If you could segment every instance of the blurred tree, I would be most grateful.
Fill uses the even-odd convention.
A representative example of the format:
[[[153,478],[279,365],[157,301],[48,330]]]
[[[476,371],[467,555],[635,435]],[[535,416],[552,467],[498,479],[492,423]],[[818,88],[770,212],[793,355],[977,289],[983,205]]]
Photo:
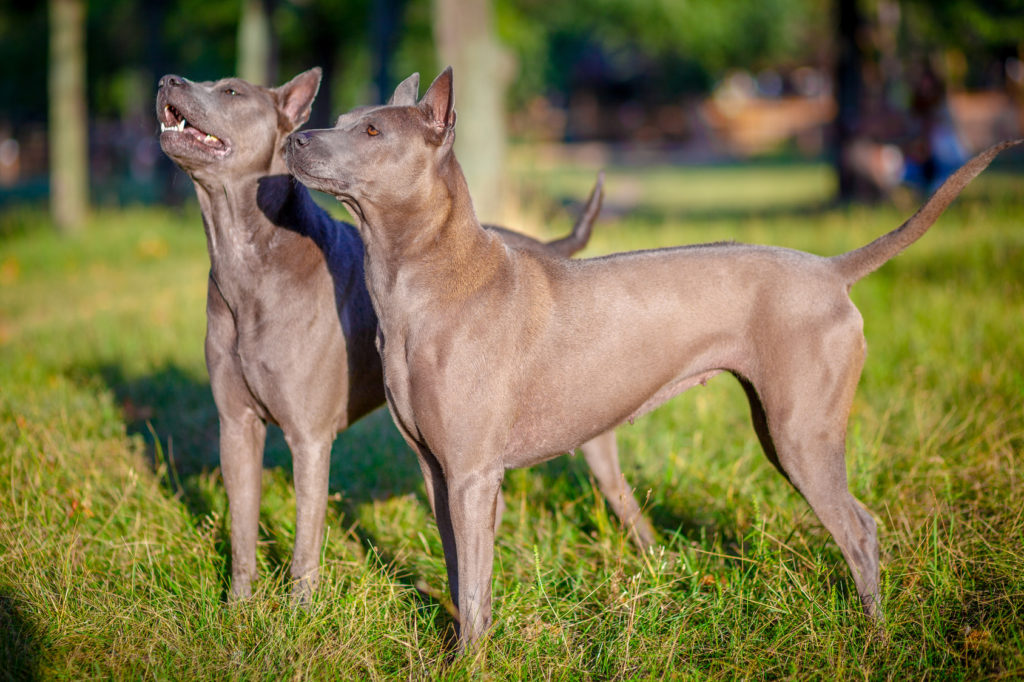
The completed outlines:
[[[622,82],[641,81],[642,96],[649,99],[673,100],[684,94],[705,92],[731,69],[757,70],[821,62],[832,36],[822,29],[828,26],[828,4],[820,0],[764,0],[754,3],[743,0],[721,0],[714,2],[651,0],[589,0],[572,4],[545,0],[497,0],[501,38],[516,50],[521,68],[511,94],[518,106],[538,92],[566,95],[590,77],[595,68],[600,68],[603,77]]]
[[[0,3],[0,122],[13,123],[16,127],[24,122],[45,120],[47,107],[47,89],[39,86],[47,81],[47,42],[39,39],[48,32],[48,3],[30,3],[23,0],[7,3]]]
[[[276,56],[274,47],[276,42],[270,19],[273,13],[273,0],[241,0],[241,17],[239,22],[237,47],[237,75],[250,82],[262,85],[271,86],[276,83]]]
[[[1024,42],[1024,0],[944,0],[940,3],[929,0],[901,0],[905,19],[900,41],[911,50],[953,48],[973,53],[979,56],[996,51],[1011,50],[1012,55]]]
[[[850,145],[854,142],[858,128],[863,87],[862,76],[865,58],[863,48],[864,21],[857,0],[836,0],[836,51],[834,76],[837,113],[834,128],[832,156],[837,179],[838,201],[848,202],[854,199],[857,185],[856,171],[851,165]]]
[[[339,113],[358,104],[366,104],[372,99],[369,94],[372,76],[369,53],[371,14],[370,0],[307,0],[300,2],[282,2],[274,16],[274,25],[280,41],[281,66],[281,81],[314,66],[323,68],[323,77],[308,126],[315,128],[330,127]]]
[[[168,69],[193,80],[212,80],[236,74],[240,0],[179,0],[167,4],[162,31],[163,41],[167,48]],[[130,0],[135,4],[140,0]]]
[[[512,76],[510,57],[498,41],[494,30],[491,0],[434,0],[434,34],[440,59],[454,68],[456,107],[459,114],[456,141],[456,150],[467,179],[478,215],[487,220],[497,220],[501,208],[506,135],[505,112],[505,93]]]
[[[374,0],[371,21],[372,43],[373,75],[376,103],[382,103],[387,100],[395,84],[391,68],[392,56],[400,38],[401,16],[404,0]]]
[[[88,156],[87,139],[88,121],[85,88],[85,0],[50,0],[50,54],[49,93],[50,203],[52,215],[59,230],[68,233],[80,230],[87,216],[88,208]]]

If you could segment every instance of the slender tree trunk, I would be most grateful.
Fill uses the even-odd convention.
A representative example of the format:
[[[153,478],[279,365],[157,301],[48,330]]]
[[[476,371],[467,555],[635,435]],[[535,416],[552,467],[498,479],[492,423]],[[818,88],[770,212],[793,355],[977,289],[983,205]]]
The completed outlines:
[[[863,51],[857,40],[863,28],[863,18],[858,5],[858,0],[836,0],[837,53],[835,69],[835,94],[837,102],[833,155],[838,182],[838,201],[845,203],[855,199],[856,187],[855,173],[850,163],[848,149],[857,131],[860,115],[860,102],[863,90],[862,72]]]
[[[272,0],[241,0],[241,16],[238,29],[237,66],[238,76],[247,81],[261,85],[272,86],[277,78],[276,67],[275,41],[270,22],[273,6]]]
[[[327,27],[318,22],[319,26],[311,28],[308,35],[314,64],[322,67],[322,77],[317,96],[314,101],[311,115],[306,128],[328,128],[333,126],[336,117],[339,112],[334,110],[334,82],[336,67],[337,44]],[[308,16],[316,17],[315,13],[311,12]]]
[[[389,97],[395,84],[391,68],[391,57],[398,39],[404,0],[374,0],[371,17],[373,69],[377,103],[384,103]]]
[[[435,40],[442,63],[453,66],[455,81],[455,104],[458,115],[456,142],[456,152],[467,179],[478,216],[485,221],[499,219],[503,197],[503,167],[506,147],[505,94],[511,75],[511,58],[501,47],[494,32],[491,0],[434,0],[433,24]]]
[[[85,93],[85,0],[50,0],[49,129],[50,183],[50,203],[52,216],[60,232],[69,233],[80,230],[88,214],[88,116]]]

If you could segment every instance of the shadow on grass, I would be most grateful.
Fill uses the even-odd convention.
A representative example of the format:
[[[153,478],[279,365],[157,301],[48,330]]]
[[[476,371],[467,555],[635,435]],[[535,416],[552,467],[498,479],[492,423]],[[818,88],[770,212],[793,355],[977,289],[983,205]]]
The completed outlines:
[[[37,679],[35,659],[39,654],[39,643],[31,625],[22,615],[16,600],[10,596],[10,589],[0,586],[0,680],[16,680],[21,681]]]
[[[674,539],[687,543],[696,542],[702,545],[718,544],[727,553],[742,557],[742,538],[736,534],[730,524],[720,518],[728,515],[730,510],[714,509],[695,509],[689,506],[685,497],[680,491],[667,489],[663,481],[644,477],[630,470],[628,453],[620,452],[620,458],[627,481],[645,515],[654,527],[660,544],[668,545]],[[592,513],[593,503],[600,502],[603,506],[615,532],[625,535],[626,531],[608,504],[598,491],[598,485],[580,452],[570,456],[561,456],[530,468],[530,475],[539,479],[539,484],[532,484],[529,504],[534,508],[546,506],[550,509],[559,509],[583,535],[590,536],[602,532]],[[631,552],[640,551],[631,543],[625,543]]]
[[[208,380],[198,378],[182,368],[170,365],[146,376],[127,378],[119,365],[105,365],[95,371],[113,392],[123,412],[128,434],[142,436],[152,465],[157,470],[166,461],[169,468],[167,486],[180,495],[193,515],[210,513],[212,501],[201,490],[190,488],[189,483],[199,474],[209,473],[219,467],[218,418]],[[350,509],[367,502],[419,491],[420,473],[415,458],[392,425],[386,411],[378,409],[339,435],[334,441],[331,458],[330,494],[343,499]],[[264,453],[264,468],[283,471],[291,483],[292,472],[291,455],[280,429],[272,425],[268,430]]]
[[[114,394],[124,416],[127,434],[143,438],[149,463],[168,493],[178,497],[191,515],[195,526],[212,513],[220,517],[218,550],[225,559],[222,581],[226,591],[230,576],[230,548],[225,497],[219,475],[219,423],[208,380],[172,364],[142,377],[128,377],[120,365],[105,365],[86,372],[101,378]],[[379,408],[336,437],[331,454],[328,515],[358,517],[358,507],[370,502],[414,493],[427,505],[416,459],[392,424],[387,411]],[[266,540],[263,551],[271,572],[286,572],[291,560],[289,534],[285,529],[289,521],[263,510],[259,521]],[[279,427],[269,427],[263,457],[264,468],[281,472],[292,490],[294,485],[290,452]],[[365,547],[379,547],[378,539],[360,527],[355,532]]]
[[[150,464],[168,493],[179,498],[197,525],[212,514],[219,519],[217,550],[225,560],[221,583],[225,600],[230,582],[230,548],[225,497],[218,471],[218,418],[207,378],[171,364],[142,377],[128,377],[120,365],[105,365],[90,371],[112,390],[124,416],[127,434],[142,437]],[[417,460],[394,427],[386,409],[378,409],[335,438],[331,456],[329,516],[358,518],[361,505],[411,493],[427,506]],[[560,457],[533,468],[530,473],[539,483],[530,499],[530,507],[562,508],[583,534],[601,532],[590,513],[591,503],[571,504],[575,512],[565,510],[567,500],[589,500],[596,488],[582,455]],[[714,510],[696,511],[675,505],[673,491],[660,491],[653,498],[665,500],[644,509],[663,539],[712,545],[739,561],[744,555],[743,540],[730,533],[728,525],[716,522]],[[371,530],[358,523],[351,530],[364,548],[379,555],[381,569],[391,580],[415,589],[423,602],[441,606],[437,624],[439,631],[455,632],[445,585],[424,588],[421,576]],[[260,521],[264,541],[260,548],[269,573],[286,574],[291,560],[289,520],[264,509]],[[273,427],[268,430],[263,467],[280,472],[291,489],[293,484],[290,452],[279,429]],[[638,491],[657,488],[658,482],[634,479],[629,482]],[[615,520],[616,532],[624,532]]]

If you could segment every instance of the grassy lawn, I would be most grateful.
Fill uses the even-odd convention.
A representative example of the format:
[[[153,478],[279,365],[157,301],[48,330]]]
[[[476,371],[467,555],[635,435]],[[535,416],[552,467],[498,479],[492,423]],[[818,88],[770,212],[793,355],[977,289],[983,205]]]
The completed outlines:
[[[217,467],[217,422],[202,354],[207,257],[197,208],[98,211],[81,237],[58,239],[40,211],[6,209],[0,216],[0,679],[158,678],[163,679],[459,679],[482,674],[497,679],[797,678],[946,679],[1020,678],[1024,668],[1024,176],[999,166],[985,172],[921,242],[855,287],[853,297],[863,313],[870,352],[851,418],[847,458],[853,492],[873,511],[881,534],[885,637],[867,627],[841,553],[805,504],[764,458],[753,434],[741,387],[725,375],[619,430],[622,465],[662,538],[662,552],[638,555],[615,524],[579,456],[508,474],[504,489],[507,506],[495,560],[495,625],[479,656],[450,660],[452,620],[431,592],[447,592],[441,546],[414,459],[381,409],[339,437],[334,446],[322,585],[309,611],[294,610],[288,602],[287,572],[294,529],[290,457],[279,432],[270,433],[264,475],[260,582],[254,600],[233,609],[225,605],[229,555],[225,496]],[[609,167],[605,215],[586,254],[723,239],[784,245],[829,255],[853,248],[896,226],[915,209],[914,199],[872,208],[826,209],[832,179],[823,165],[762,164],[718,167]],[[516,189],[525,200],[513,223],[539,234],[560,234],[571,224],[565,207],[589,192],[593,171],[527,157],[516,158]]]

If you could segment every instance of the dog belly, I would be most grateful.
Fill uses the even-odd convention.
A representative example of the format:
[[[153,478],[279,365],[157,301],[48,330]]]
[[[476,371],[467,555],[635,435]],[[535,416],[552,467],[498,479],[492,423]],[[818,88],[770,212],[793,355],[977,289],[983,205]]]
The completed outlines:
[[[706,385],[707,381],[721,373],[723,369],[714,369],[683,377],[664,386],[626,419],[631,423],[636,419],[653,410],[670,399],[698,385]]]
[[[559,385],[568,389],[548,392],[533,392],[528,403],[532,408],[521,414],[512,427],[503,460],[508,469],[530,466],[575,449],[590,439],[627,421],[631,422],[675,396],[697,385],[702,384],[723,371],[719,366],[708,369],[704,358],[697,358],[696,364],[675,368],[680,374],[667,377],[657,372],[646,372],[631,363],[617,371],[607,372],[602,381],[576,386]]]

